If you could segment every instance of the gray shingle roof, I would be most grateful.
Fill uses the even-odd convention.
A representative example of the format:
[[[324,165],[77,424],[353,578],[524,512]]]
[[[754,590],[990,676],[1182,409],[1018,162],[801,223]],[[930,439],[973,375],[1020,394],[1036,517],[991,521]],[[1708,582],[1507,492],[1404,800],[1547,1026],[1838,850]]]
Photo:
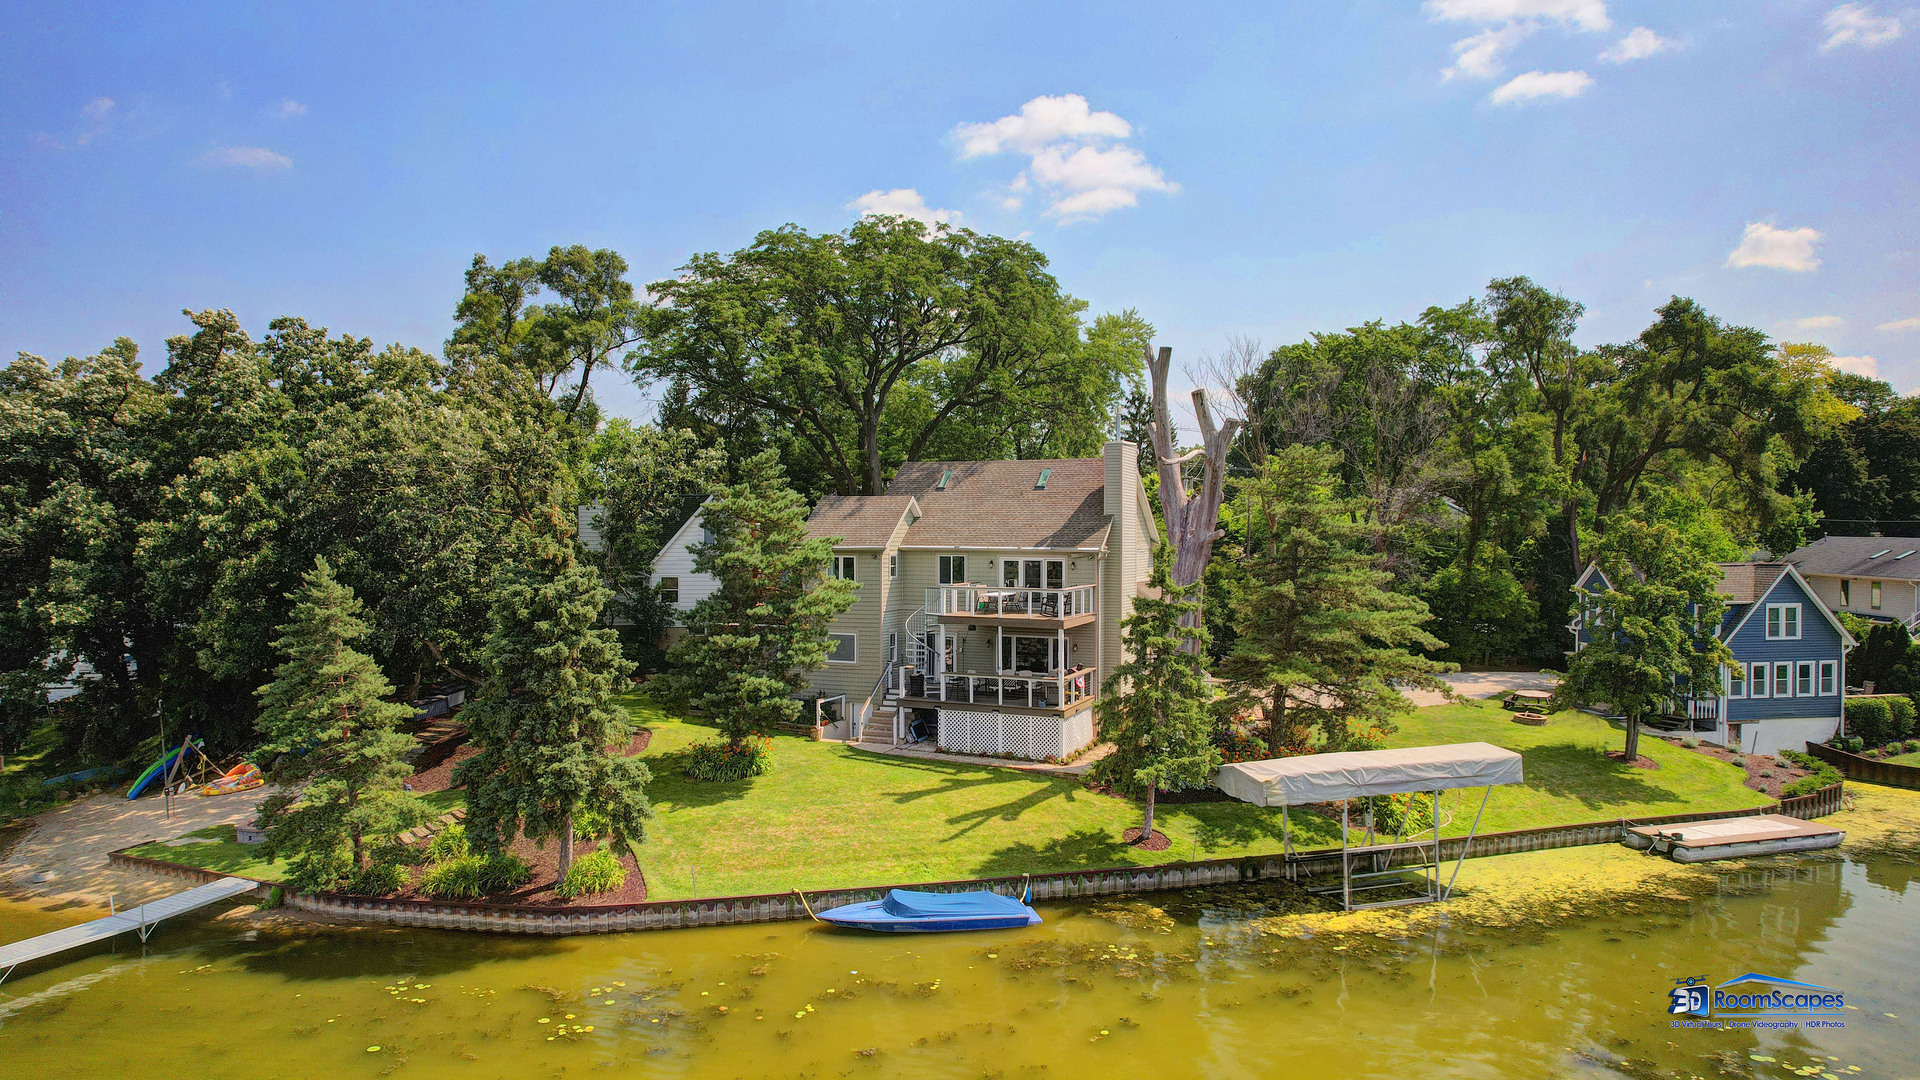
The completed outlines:
[[[1105,512],[1105,462],[1102,458],[948,462],[910,462],[902,465],[888,489],[888,496],[914,496],[924,515],[908,529],[905,546],[1074,549],[1103,547],[1110,524]],[[1049,470],[1044,490],[1035,487],[1043,470]],[[950,472],[944,491],[939,481]]]
[[[816,506],[807,521],[809,534],[814,537],[838,537],[840,548],[884,548],[891,538],[900,521],[913,507],[915,500],[909,496],[852,496],[826,495]]]
[[[1920,552],[1920,537],[1872,537],[1828,536],[1785,556],[1804,574],[1907,580],[1920,580],[1920,554],[1901,554]],[[1871,557],[1882,552],[1878,558]]]

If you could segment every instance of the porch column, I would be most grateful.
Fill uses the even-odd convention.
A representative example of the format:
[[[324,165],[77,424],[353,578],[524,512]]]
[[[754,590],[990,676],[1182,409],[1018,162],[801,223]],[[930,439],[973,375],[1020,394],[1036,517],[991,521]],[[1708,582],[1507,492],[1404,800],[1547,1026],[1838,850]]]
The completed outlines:
[[[1069,655],[1064,627],[1056,629],[1056,676],[1058,697],[1057,702],[1063,708],[1066,703],[1065,693],[1066,681],[1066,672],[1069,668]]]

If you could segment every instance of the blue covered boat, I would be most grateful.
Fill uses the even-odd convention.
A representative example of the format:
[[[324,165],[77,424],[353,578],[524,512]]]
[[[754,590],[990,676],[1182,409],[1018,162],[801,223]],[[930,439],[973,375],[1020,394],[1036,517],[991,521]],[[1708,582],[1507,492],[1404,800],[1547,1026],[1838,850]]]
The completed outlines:
[[[1041,916],[1024,901],[987,892],[937,893],[894,889],[882,900],[845,905],[819,913],[818,919],[837,926],[883,932],[936,932],[1014,928],[1040,924]]]

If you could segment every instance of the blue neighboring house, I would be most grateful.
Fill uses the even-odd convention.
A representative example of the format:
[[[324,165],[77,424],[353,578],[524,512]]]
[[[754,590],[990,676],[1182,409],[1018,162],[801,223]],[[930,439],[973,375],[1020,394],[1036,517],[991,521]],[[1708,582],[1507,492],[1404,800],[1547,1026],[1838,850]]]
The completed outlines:
[[[1846,654],[1856,643],[1794,565],[1783,561],[1717,563],[1723,577],[1719,590],[1728,604],[1717,635],[1728,644],[1737,662],[1722,670],[1718,695],[1695,695],[1675,704],[1683,705],[1695,731],[1705,740],[1750,754],[1770,755],[1781,749],[1804,750],[1804,742],[1822,741],[1839,732],[1844,709]],[[1601,592],[1613,587],[1596,563],[1575,581],[1576,589]],[[1571,622],[1576,653],[1594,640],[1583,611]]]

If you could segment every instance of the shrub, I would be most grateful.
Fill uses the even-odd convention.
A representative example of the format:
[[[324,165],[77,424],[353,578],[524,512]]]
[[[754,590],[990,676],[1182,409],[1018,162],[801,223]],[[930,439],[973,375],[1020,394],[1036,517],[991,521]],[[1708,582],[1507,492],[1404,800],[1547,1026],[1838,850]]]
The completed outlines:
[[[439,899],[475,899],[520,886],[531,880],[532,872],[527,863],[511,855],[503,854],[487,857],[468,855],[437,864],[429,870],[422,880],[420,887],[423,893]]]
[[[1730,763],[1736,767],[1743,768],[1746,766],[1746,758],[1742,755],[1734,755]]]
[[[1920,753],[1920,739],[1907,739],[1902,747],[1903,752],[1908,753]]]
[[[611,833],[611,819],[609,814],[604,811],[596,809],[581,809],[574,813],[574,836],[577,841],[591,841],[601,839]]]
[[[766,773],[771,767],[771,740],[764,738],[749,738],[737,746],[724,742],[712,742],[697,744],[690,749],[685,774],[693,779],[721,782],[738,780]]]
[[[1896,737],[1895,711],[1890,703],[1898,699],[1880,697],[1848,699],[1845,706],[1846,728],[1849,735],[1860,739],[1865,746],[1878,746]],[[1911,715],[1906,719],[1910,730]],[[1910,712],[1912,703],[1906,702]]]
[[[356,872],[350,877],[345,891],[358,895],[381,896],[397,892],[405,885],[407,876],[404,869],[395,863],[382,861],[371,863],[365,868]]]
[[[611,892],[621,887],[628,874],[611,852],[601,849],[576,859],[561,882],[555,888],[556,895],[568,898]]]
[[[1890,713],[1890,730],[1886,741],[1895,742],[1906,738],[1914,733],[1916,713],[1914,701],[1909,697],[1884,698]]]
[[[1692,737],[1684,737],[1680,740],[1680,744],[1683,748],[1694,749],[1698,747],[1699,743],[1697,739]]]
[[[1841,775],[1835,767],[1828,763],[1803,752],[1783,750],[1776,756],[1782,761],[1798,767],[1811,770],[1812,774],[1786,785],[1782,793],[1782,798],[1794,798],[1822,790],[1842,780]]]
[[[427,858],[434,863],[445,862],[465,857],[471,854],[471,848],[467,840],[463,825],[455,824],[433,837],[427,848]]]

